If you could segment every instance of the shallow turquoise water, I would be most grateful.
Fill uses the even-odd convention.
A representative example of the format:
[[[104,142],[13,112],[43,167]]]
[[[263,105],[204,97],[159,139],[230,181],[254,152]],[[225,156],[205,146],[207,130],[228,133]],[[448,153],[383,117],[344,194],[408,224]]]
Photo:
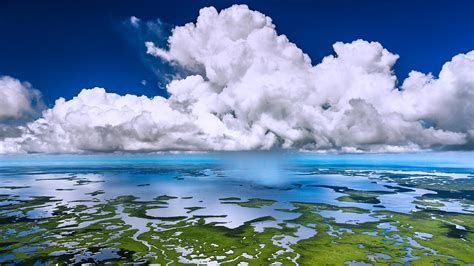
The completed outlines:
[[[412,201],[418,196],[436,192],[412,187],[410,192],[397,192],[387,186],[394,185],[393,180],[387,180],[379,177],[396,177],[400,174],[404,177],[443,178],[449,181],[459,178],[471,179],[474,172],[474,152],[464,152],[391,154],[350,154],[334,155],[288,152],[230,152],[232,153],[126,154],[79,155],[24,155],[0,156],[0,194],[14,194],[23,198],[34,196],[52,196],[59,199],[68,200],[86,199],[88,193],[100,190],[105,191],[98,198],[107,199],[123,195],[132,195],[145,199],[150,199],[159,195],[169,195],[181,197],[193,196],[195,206],[205,206],[207,211],[220,206],[219,198],[233,196],[241,198],[266,198],[276,200],[282,204],[292,201],[314,202],[374,209],[374,204],[343,202],[335,200],[344,194],[336,191],[333,187],[343,187],[355,190],[394,192],[379,197],[382,206],[393,211],[408,212],[416,208]],[[450,204],[451,211],[462,211],[462,207]],[[14,190],[7,188],[13,186],[22,187]],[[87,181],[77,186],[80,179]],[[178,209],[184,206],[175,206],[169,209]]]
[[[187,164],[212,164],[221,163],[226,159],[232,160],[235,159],[252,159],[256,158],[277,159],[296,164],[328,165],[341,166],[386,167],[390,168],[394,167],[401,168],[457,168],[474,169],[474,152],[443,152],[397,153],[349,154],[324,154],[289,152],[238,152],[216,153],[186,153],[126,154],[94,154],[72,155],[51,155],[39,154],[17,155],[0,155],[0,167],[21,166],[54,166],[58,165],[62,166],[134,164],[174,164],[178,165]]]

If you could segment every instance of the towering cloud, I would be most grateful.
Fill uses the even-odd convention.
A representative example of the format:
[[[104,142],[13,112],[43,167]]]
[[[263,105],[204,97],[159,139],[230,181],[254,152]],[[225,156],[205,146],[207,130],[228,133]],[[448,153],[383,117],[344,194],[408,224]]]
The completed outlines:
[[[438,78],[413,71],[400,88],[396,87],[397,79],[391,70],[399,56],[384,49],[380,43],[357,40],[351,43],[334,43],[335,55],[326,56],[321,63],[313,65],[310,58],[283,35],[278,35],[270,18],[241,4],[218,12],[214,7],[201,9],[197,22],[174,28],[167,47],[158,47],[152,42],[146,42],[147,53],[186,70],[190,75],[182,79],[175,79],[166,86],[171,96],[167,99],[160,97],[150,98],[130,95],[120,96],[98,88],[83,91],[71,100],[58,99],[54,107],[43,112],[43,117],[22,127],[22,137],[8,138],[0,142],[0,152],[150,151],[155,150],[231,150],[266,149],[277,147],[317,150],[364,151],[399,151],[445,147],[472,147],[474,130],[474,52],[458,55],[443,66]]]

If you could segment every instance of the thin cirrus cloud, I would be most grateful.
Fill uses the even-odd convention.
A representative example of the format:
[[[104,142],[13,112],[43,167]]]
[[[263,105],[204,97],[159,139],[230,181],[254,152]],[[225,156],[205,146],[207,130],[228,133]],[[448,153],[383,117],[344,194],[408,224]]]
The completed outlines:
[[[451,61],[444,64],[438,77],[413,71],[399,88],[392,68],[399,56],[384,49],[380,43],[357,40],[350,43],[337,42],[333,46],[335,54],[325,57],[320,64],[312,64],[311,59],[284,35],[278,35],[270,18],[259,12],[250,10],[244,5],[236,5],[218,12],[214,7],[201,8],[197,22],[174,28],[168,40],[168,47],[164,48],[152,42],[146,42],[147,53],[191,73],[183,78],[177,77],[166,85],[170,98],[128,95],[122,96],[107,92],[101,88],[85,89],[71,100],[58,99],[52,108],[44,111],[42,117],[19,128],[21,136],[5,138],[0,141],[0,152],[88,152],[182,150],[240,150],[280,148],[347,152],[362,151],[405,151],[423,149],[456,148],[472,149],[474,140],[474,51],[454,56]],[[130,21],[138,26],[140,21],[137,17]]]

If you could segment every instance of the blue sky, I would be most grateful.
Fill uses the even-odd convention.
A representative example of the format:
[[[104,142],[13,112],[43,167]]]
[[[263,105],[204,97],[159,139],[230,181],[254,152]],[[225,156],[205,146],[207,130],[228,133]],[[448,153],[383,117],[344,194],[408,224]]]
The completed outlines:
[[[388,50],[401,56],[395,68],[399,79],[405,78],[411,69],[438,74],[443,63],[456,54],[468,52],[474,48],[474,1],[275,1],[131,1],[17,1],[5,0],[0,10],[0,30],[2,37],[0,44],[0,75],[9,75],[19,79],[29,81],[44,94],[45,102],[50,106],[57,97],[73,98],[82,88],[97,86],[104,87],[110,92],[152,95],[163,94],[163,90],[156,85],[159,79],[152,73],[150,65],[157,62],[147,60],[142,47],[131,45],[133,36],[127,34],[121,23],[132,15],[147,20],[159,19],[172,25],[181,25],[195,20],[201,7],[212,5],[219,9],[235,4],[246,3],[252,9],[260,11],[272,18],[279,33],[285,34],[317,63],[325,56],[332,53],[332,44],[337,41],[351,41],[358,38],[381,42]],[[146,87],[141,84],[141,80],[147,80]]]

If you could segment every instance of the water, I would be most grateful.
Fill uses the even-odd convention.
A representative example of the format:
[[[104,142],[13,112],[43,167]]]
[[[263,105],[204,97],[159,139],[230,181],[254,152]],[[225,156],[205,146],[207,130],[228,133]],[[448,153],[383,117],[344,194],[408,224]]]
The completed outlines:
[[[288,222],[299,217],[301,213],[290,211],[295,209],[294,202],[324,204],[334,209],[321,209],[317,213],[332,223],[353,225],[385,219],[380,210],[407,214],[427,206],[419,204],[420,197],[434,197],[425,201],[436,205],[437,210],[463,214],[473,214],[474,206],[467,200],[469,196],[437,197],[442,187],[472,184],[474,169],[474,153],[466,152],[395,154],[355,154],[333,155],[287,152],[237,152],[233,153],[190,153],[75,155],[0,155],[0,194],[5,196],[0,203],[0,217],[6,218],[10,217],[47,220],[55,217],[55,212],[59,206],[70,208],[80,207],[85,209],[76,217],[70,217],[60,220],[56,227],[77,230],[89,227],[99,222],[119,219],[135,232],[129,237],[152,249],[152,245],[141,236],[151,232],[165,232],[182,221],[189,221],[191,227],[198,217],[202,217],[204,223],[235,230],[250,222],[256,232],[263,232],[269,228],[282,228],[282,222],[295,230],[295,234],[279,237],[274,236],[273,244],[282,248],[282,254],[295,252],[291,245],[302,239],[307,239],[317,234],[317,230],[310,224],[304,226]],[[74,256],[74,262],[103,261],[129,257],[113,247],[102,247],[94,250],[79,249]],[[144,212],[135,216],[127,209],[128,203],[114,203],[115,210],[102,210],[101,204],[109,203],[129,194],[137,201],[147,202]],[[3,227],[11,230],[8,235],[40,234],[41,228],[30,228],[21,232],[15,223],[7,224]],[[192,251],[177,246],[173,249],[183,251],[179,261],[188,263],[209,262],[213,260],[192,259]],[[1,209],[2,206],[15,206],[37,197],[49,197],[41,204],[25,207]],[[0,262],[18,259],[4,247],[0,252]],[[377,258],[388,259],[392,257],[381,253],[368,254],[369,262]],[[344,207],[352,207],[367,210],[364,214],[348,211]],[[22,250],[35,254],[35,245],[25,245]],[[107,228],[112,231],[124,225],[109,223]],[[416,236],[427,239],[432,234],[417,232]],[[49,256],[63,256],[67,253],[54,251]],[[288,261],[296,264],[300,254]],[[230,255],[223,254],[219,258],[225,261]],[[256,221],[263,217],[270,217],[273,219]],[[143,257],[160,257],[151,253]],[[339,233],[350,233],[351,229],[344,230]],[[69,248],[82,245],[75,242]],[[91,217],[84,221],[81,217]]]

